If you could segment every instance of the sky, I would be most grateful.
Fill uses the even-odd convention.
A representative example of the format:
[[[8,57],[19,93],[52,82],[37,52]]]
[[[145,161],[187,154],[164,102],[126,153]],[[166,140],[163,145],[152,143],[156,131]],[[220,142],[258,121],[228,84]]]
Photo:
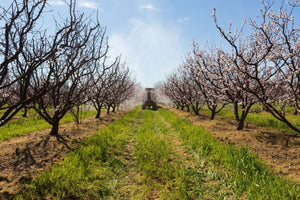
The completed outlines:
[[[221,38],[212,18],[213,8],[216,8],[218,21],[219,25],[226,30],[231,20],[233,27],[239,28],[245,19],[255,19],[259,14],[259,9],[263,7],[259,0],[77,0],[78,10],[82,11],[87,16],[98,12],[101,25],[107,28],[107,33],[110,49],[110,57],[121,55],[122,59],[131,70],[133,78],[145,87],[152,87],[157,83],[164,80],[167,74],[171,72],[183,63],[184,59],[188,52],[192,50],[192,45],[193,39],[203,47],[206,43],[210,45],[226,47],[226,41]],[[55,16],[58,13],[64,13],[68,7],[60,0],[47,0],[50,6],[51,14]],[[300,8],[297,8],[294,13],[296,23],[299,27],[300,15]],[[277,11],[283,0],[274,0],[273,10]],[[1,0],[0,5],[6,7],[5,3],[8,4],[8,0]],[[47,18],[45,22],[47,25]]]

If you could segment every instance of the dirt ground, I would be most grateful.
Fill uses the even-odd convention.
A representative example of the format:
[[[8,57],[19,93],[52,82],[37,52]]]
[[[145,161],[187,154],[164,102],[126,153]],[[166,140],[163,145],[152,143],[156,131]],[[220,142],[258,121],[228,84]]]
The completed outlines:
[[[0,199],[8,199],[25,187],[36,175],[50,166],[59,163],[64,159],[64,155],[71,150],[76,148],[78,145],[84,138],[92,136],[95,132],[99,130],[104,126],[121,117],[126,111],[119,111],[116,113],[111,113],[109,116],[103,113],[101,121],[92,117],[84,119],[80,125],[76,125],[74,122],[61,125],[59,130],[62,137],[63,138],[49,137],[50,129],[40,131],[0,142]]]
[[[236,130],[237,122],[233,120],[216,116],[216,120],[210,120],[208,115],[204,115],[196,116],[195,114],[171,108],[167,108],[182,118],[186,118],[196,125],[203,126],[209,130],[216,138],[225,143],[230,143],[239,146],[244,146],[248,145],[250,149],[258,155],[266,164],[270,166],[274,172],[286,177],[295,182],[300,183],[300,135],[296,135],[292,133],[268,129],[256,126],[252,124],[246,124],[246,128],[242,131]]]

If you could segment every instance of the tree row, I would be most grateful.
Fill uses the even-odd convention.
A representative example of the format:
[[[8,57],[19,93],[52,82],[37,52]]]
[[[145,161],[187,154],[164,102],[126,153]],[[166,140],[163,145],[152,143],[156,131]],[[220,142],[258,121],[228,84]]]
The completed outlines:
[[[296,25],[293,13],[299,5],[297,0],[294,2],[288,2],[282,5],[277,12],[272,11],[272,3],[269,1],[262,1],[262,9],[260,9],[260,16],[255,19],[245,20],[241,28],[233,30],[231,21],[226,32],[218,23],[215,9],[212,15],[217,29],[226,42],[230,46],[226,50],[214,46],[209,48],[206,44],[202,49],[197,42],[193,42],[193,50],[187,55],[183,64],[174,72],[168,75],[163,85],[165,93],[174,103],[178,107],[191,109],[197,114],[202,106],[206,105],[211,112],[211,119],[227,105],[229,104],[233,105],[236,120],[239,122],[237,129],[243,129],[245,120],[251,108],[255,104],[261,104],[266,111],[272,114],[275,118],[289,126],[293,131],[300,132],[300,129],[287,118],[286,111],[287,106],[291,106],[295,107],[295,113],[299,112],[300,84],[300,27]],[[245,28],[249,34],[245,34]]]
[[[126,64],[121,62],[120,57],[113,59],[108,57],[109,48],[105,28],[101,26],[97,17],[90,16],[86,17],[76,9],[76,1],[71,0],[67,2],[68,12],[65,17],[54,17],[55,28],[49,29],[43,29],[44,17],[47,17],[49,6],[46,1],[14,0],[8,8],[4,8],[0,16],[1,24],[0,38],[0,126],[4,125],[9,121],[22,109],[32,108],[52,126],[51,135],[58,135],[59,122],[69,110],[79,111],[83,104],[93,104],[97,112],[96,118],[100,117],[101,109],[106,108],[108,113],[115,110],[118,106],[132,95],[134,83],[130,76],[130,72]]]

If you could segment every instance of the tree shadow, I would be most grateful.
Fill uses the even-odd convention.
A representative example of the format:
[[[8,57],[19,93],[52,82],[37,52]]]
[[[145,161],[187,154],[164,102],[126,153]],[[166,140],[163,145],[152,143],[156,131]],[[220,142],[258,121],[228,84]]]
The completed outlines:
[[[52,149],[51,148],[55,149],[57,147],[51,147],[49,143],[51,138],[51,137],[55,137],[56,140],[52,143],[58,142],[56,143],[61,144],[64,146],[69,150],[75,150],[69,146],[68,142],[71,142],[67,138],[61,135],[51,136],[49,135],[37,142],[29,142],[25,144],[25,147],[21,148],[22,147],[17,147],[15,151],[16,160],[10,162],[10,165],[17,167],[21,165],[25,167],[29,167],[34,165],[38,167],[42,167],[42,164],[37,162],[35,158],[40,156],[43,154],[47,154],[49,150],[48,148]]]
[[[67,142],[70,140],[68,140],[64,137],[61,135],[57,135],[56,137],[57,141],[64,145],[68,150],[75,150],[73,149],[69,146]]]
[[[273,145],[281,145],[285,147],[289,147],[292,145],[299,146],[300,144],[300,135],[292,134],[287,134],[270,131],[262,131],[260,135],[256,136],[257,139],[265,141]]]
[[[29,146],[33,143],[31,142],[32,143],[27,143],[25,146],[25,148],[21,149],[18,147],[16,148],[15,153],[17,157],[17,159],[13,161],[10,162],[10,164],[16,167],[20,165],[20,164],[24,164],[24,166],[28,167],[32,165],[39,165],[34,158],[33,154],[32,156],[32,152],[31,149],[33,148]]]

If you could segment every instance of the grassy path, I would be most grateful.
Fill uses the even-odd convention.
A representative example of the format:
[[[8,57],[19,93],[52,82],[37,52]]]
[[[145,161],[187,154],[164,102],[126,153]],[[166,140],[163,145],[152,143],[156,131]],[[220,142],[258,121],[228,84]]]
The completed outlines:
[[[16,199],[141,199],[248,199],[299,199],[299,186],[273,174],[246,149],[237,149],[232,146],[225,146],[214,140],[210,133],[192,125],[186,120],[181,119],[166,110],[152,111],[136,108],[119,120],[114,122],[84,142],[80,148],[70,153],[60,165],[55,165],[35,179]]]

